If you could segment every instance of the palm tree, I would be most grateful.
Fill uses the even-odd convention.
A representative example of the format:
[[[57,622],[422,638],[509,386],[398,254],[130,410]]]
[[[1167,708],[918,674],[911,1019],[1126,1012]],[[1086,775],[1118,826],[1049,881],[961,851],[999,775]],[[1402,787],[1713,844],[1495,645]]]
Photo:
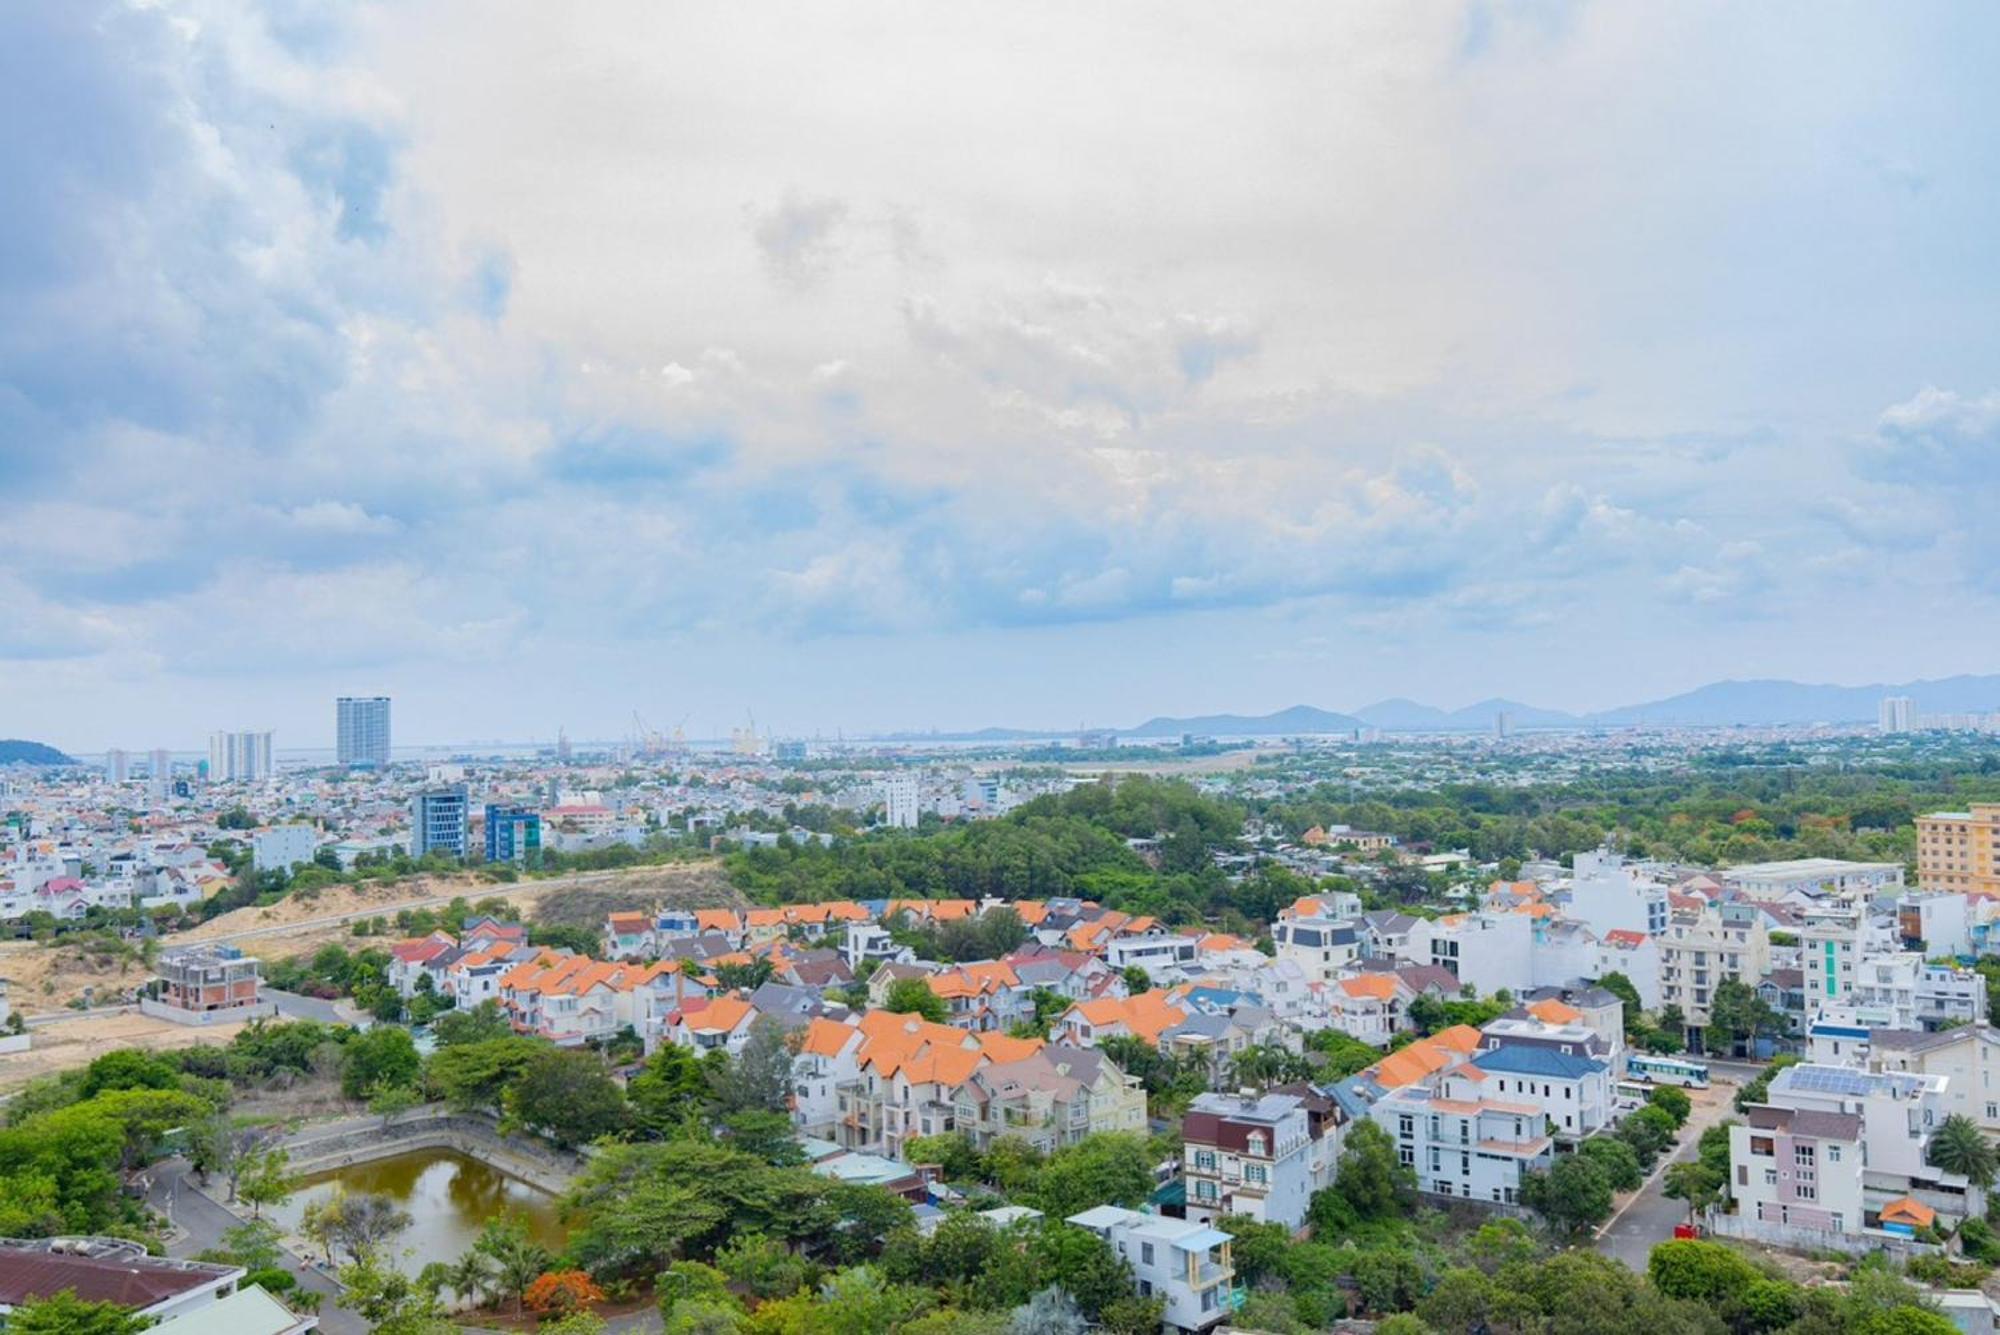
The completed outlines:
[[[549,1253],[529,1236],[525,1222],[515,1215],[510,1214],[488,1221],[474,1249],[492,1261],[501,1290],[514,1295],[517,1315],[521,1313],[524,1291],[547,1267],[551,1259]]]
[[[453,1292],[476,1307],[480,1295],[494,1277],[493,1267],[482,1253],[472,1247],[448,1268],[446,1284]]]
[[[1973,1120],[1962,1114],[1954,1114],[1947,1117],[1934,1134],[1928,1150],[1928,1160],[1931,1165],[1966,1178],[1975,1185],[1983,1189],[1992,1185],[2000,1165],[1993,1147]]]

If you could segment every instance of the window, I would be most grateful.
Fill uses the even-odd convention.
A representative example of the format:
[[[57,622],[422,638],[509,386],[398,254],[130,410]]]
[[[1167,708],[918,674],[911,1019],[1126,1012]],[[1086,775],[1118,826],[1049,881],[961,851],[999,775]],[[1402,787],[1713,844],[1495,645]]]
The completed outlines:
[[[1245,1167],[1245,1177],[1246,1181],[1259,1184],[1265,1184],[1268,1180],[1266,1167],[1260,1165],[1250,1165]]]
[[[1794,1152],[1794,1160],[1796,1165],[1803,1166],[1812,1166],[1816,1161],[1815,1150],[1812,1145],[1795,1145]]]
[[[1216,1166],[1216,1157],[1213,1151],[1207,1150],[1198,1150],[1195,1155],[1195,1165],[1197,1169],[1206,1170],[1214,1170]]]
[[[1141,1259],[1143,1264],[1153,1265],[1155,1261],[1155,1252],[1154,1245],[1148,1241],[1141,1244]]]
[[[1778,1179],[1777,1170],[1770,1168],[1764,1170],[1763,1178],[1765,1186],[1775,1186]]]
[[[1800,1184],[1795,1189],[1799,1199],[1805,1201],[1816,1201],[1816,1186]]]
[[[1752,1155],[1764,1157],[1773,1157],[1775,1153],[1775,1145],[1774,1138],[1752,1136],[1749,1141],[1749,1147]]]

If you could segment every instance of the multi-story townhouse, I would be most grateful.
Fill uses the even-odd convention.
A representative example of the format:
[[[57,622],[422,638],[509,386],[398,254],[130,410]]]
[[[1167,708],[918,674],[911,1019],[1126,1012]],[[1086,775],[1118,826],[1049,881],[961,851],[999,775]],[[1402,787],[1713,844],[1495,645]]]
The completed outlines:
[[[1648,877],[1616,853],[1603,850],[1575,854],[1573,872],[1563,909],[1564,916],[1586,924],[1598,938],[1614,930],[1658,936],[1667,929],[1669,913],[1667,887]]]
[[[1846,1002],[1870,1017],[1874,1027],[1893,1029],[1937,1029],[1953,1024],[1969,1024],[1986,1018],[1987,996],[1985,978],[1976,972],[1946,964],[1933,964],[1914,951],[1865,956],[1853,970]]]
[[[1143,1085],[1098,1051],[1052,1044],[1014,1061],[995,1061],[975,1071],[954,1090],[954,1129],[983,1151],[1004,1136],[1020,1137],[1045,1154],[1103,1132],[1145,1132],[1146,1098]]]
[[[911,979],[923,981],[941,970],[942,966],[927,961],[915,960],[908,963],[890,963],[880,966],[870,975],[867,986],[870,1007],[879,1009],[886,1005],[891,990],[897,982]]]
[[[1225,1014],[1193,1013],[1161,1032],[1156,1046],[1186,1068],[1204,1070],[1211,1085],[1223,1085],[1231,1080],[1234,1060],[1249,1048],[1282,1041],[1286,1030],[1267,1009],[1242,1005]]]
[[[1851,902],[1831,900],[1799,909],[1801,966],[1805,975],[1807,1008],[1846,1001],[1853,973],[1869,939],[1866,911]]]
[[[1355,963],[1360,953],[1359,936],[1355,924],[1326,918],[1310,917],[1282,920],[1272,925],[1276,959],[1296,965],[1311,980],[1330,983]]]
[[[1141,1297],[1157,1297],[1165,1302],[1164,1320],[1181,1331],[1204,1332],[1221,1324],[1242,1301],[1239,1291],[1233,1287],[1232,1236],[1208,1225],[1104,1205],[1068,1217],[1067,1222],[1095,1233],[1132,1269],[1135,1288]]]
[[[1154,983],[1163,985],[1181,981],[1198,968],[1199,945],[1197,937],[1170,934],[1161,929],[1138,934],[1120,935],[1109,940],[1104,944],[1103,959],[1108,966],[1119,971],[1135,967],[1142,969]]]
[[[661,1033],[663,1041],[701,1053],[723,1051],[734,1057],[739,1055],[749,1039],[752,1026],[760,1015],[746,997],[732,994],[718,996],[689,998],[685,1003],[667,1012],[662,1021]]]
[[[1581,1052],[1530,1042],[1504,1042],[1499,1046],[1482,1051],[1452,1074],[1477,1086],[1481,1097],[1538,1108],[1543,1115],[1548,1132],[1558,1140],[1572,1143],[1610,1127],[1615,1119],[1612,1098],[1613,1073],[1608,1062]],[[1489,1078],[1481,1080],[1473,1074],[1474,1068]]]
[[[1874,1072],[1843,1066],[1804,1063],[1781,1070],[1769,1085],[1766,1102],[1777,1107],[1857,1114],[1862,1118],[1865,1144],[1865,1187],[1883,1198],[1908,1194],[1917,1188],[1954,1190],[1963,1198],[1964,1183],[1929,1165],[1927,1153],[1931,1136],[1944,1117],[1946,1077],[1912,1072]]]
[[[914,950],[896,943],[887,929],[872,922],[847,923],[843,937],[842,952],[850,967],[858,971],[867,963],[913,963],[916,958]]]
[[[932,992],[945,1001],[949,1024],[974,1031],[1004,1029],[1033,1015],[1031,988],[1023,986],[1013,967],[1004,961],[988,961],[961,965],[928,975],[924,980]]]
[[[1030,991],[1047,990],[1074,1001],[1086,1000],[1105,996],[1121,998],[1129,994],[1121,975],[1102,960],[1082,952],[1057,950],[1037,944],[1024,948],[1007,957],[1003,962],[1012,967],[1021,985]]]
[[[956,1091],[969,1077],[990,1064],[1019,1060],[1042,1049],[1040,1040],[1013,1038],[997,1032],[977,1034],[893,1012],[869,1011],[855,1021],[867,1040],[856,1052],[856,1074],[834,1088],[838,1118],[835,1139],[847,1148],[874,1149],[894,1157],[908,1138],[941,1134],[956,1130]]]
[[[1313,1192],[1329,1184],[1318,1176],[1325,1172],[1326,1157],[1315,1153],[1314,1127],[1304,1098],[1291,1093],[1237,1094],[1205,1093],[1193,1099],[1183,1119],[1183,1176],[1188,1220],[1209,1224],[1224,1216],[1239,1215],[1297,1230],[1303,1226]]]
[[[1678,1006],[1689,1029],[1698,1030],[1708,1026],[1715,990],[1725,980],[1735,980],[1753,988],[1763,979],[1770,966],[1769,934],[1762,914],[1751,904],[1719,903],[1675,910],[1666,931],[1658,938],[1660,1006]]]
[[[589,1040],[611,1037],[627,1027],[637,1033],[645,1022],[651,994],[647,987],[656,976],[676,970],[672,963],[642,965],[597,961],[584,956],[546,955],[515,967],[498,979],[497,998],[518,1031],[537,1035],[561,1046],[578,1046]]]
[[[1451,972],[1461,983],[1489,996],[1502,989],[1520,993],[1533,986],[1533,918],[1521,913],[1480,911],[1446,916],[1432,924],[1430,963]]]
[[[1430,943],[1431,924],[1429,919],[1388,910],[1360,914],[1355,920],[1362,954],[1365,958],[1392,961],[1400,964],[1428,965],[1432,958]]]
[[[837,1141],[839,1119],[839,1089],[859,1079],[858,1052],[867,1041],[867,1035],[857,1024],[821,1017],[808,1021],[793,1060],[792,1123],[803,1136]]]
[[[1553,1142],[1541,1104],[1522,1097],[1501,1097],[1487,1072],[1469,1061],[1383,1094],[1368,1113],[1395,1141],[1401,1161],[1415,1170],[1420,1190],[1434,1195],[1505,1204],[1517,1203],[1524,1173],[1545,1170],[1552,1164]]]
[[[1603,934],[1598,941],[1594,970],[1584,976],[1599,981],[1613,972],[1622,976],[1632,983],[1643,1009],[1654,1010],[1663,1004],[1661,980],[1662,954],[1659,936],[1615,929]]]
[[[1416,994],[1391,971],[1360,973],[1322,986],[1324,1026],[1334,1028],[1360,1041],[1384,1048],[1403,1027],[1407,1006]]]
[[[1737,1204],[1738,1215],[1752,1231],[1800,1229],[1839,1234],[1858,1234],[1865,1225],[1863,1118],[1853,1114],[1759,1104],[1747,1109],[1747,1123],[1730,1126],[1730,1194]]]
[[[413,996],[417,990],[417,979],[427,974],[427,964],[454,951],[458,945],[454,937],[442,932],[434,932],[424,937],[398,942],[388,947],[389,961],[385,971],[387,982],[406,998]]]
[[[1897,923],[1902,946],[1933,958],[1945,956],[1968,957],[1977,953],[1974,936],[1977,917],[1974,898],[1959,892],[1919,891],[1904,894],[1897,902]]]
[[[614,912],[607,916],[603,937],[606,958],[643,960],[653,958],[659,952],[653,917],[645,912]]]
[[[1492,1050],[1511,1045],[1542,1047],[1567,1055],[1590,1057],[1605,1064],[1613,1081],[1622,1074],[1625,1051],[1619,1016],[1622,1008],[1610,994],[1601,994],[1612,1003],[1609,1008],[1586,1004],[1596,999],[1601,990],[1593,989],[1576,996],[1585,1005],[1575,1005],[1553,998],[1538,999],[1496,1018],[1481,1029],[1480,1050]]]
[[[1871,1031],[1858,1060],[1872,1070],[1944,1077],[1943,1114],[1969,1116],[1990,1136],[2000,1135],[2000,1032],[1984,1021],[1947,1030],[1921,1031],[1878,1029]],[[1851,1048],[1846,1056],[1835,1058],[1854,1065],[1855,1057]],[[1816,1050],[1811,1059],[1821,1060]]]
[[[1079,1046],[1093,1046],[1107,1037],[1135,1037],[1156,1046],[1163,1032],[1187,1019],[1190,1012],[1184,1007],[1173,1003],[1165,989],[1152,990],[1125,998],[1106,997],[1078,1003],[1069,1008],[1053,1026],[1052,1037]]]

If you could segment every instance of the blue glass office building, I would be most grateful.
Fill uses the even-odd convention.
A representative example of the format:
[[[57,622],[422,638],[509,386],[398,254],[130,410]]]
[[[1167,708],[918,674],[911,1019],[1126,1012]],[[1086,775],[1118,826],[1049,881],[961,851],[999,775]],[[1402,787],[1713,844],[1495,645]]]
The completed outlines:
[[[541,818],[539,813],[519,806],[488,804],[485,808],[485,859],[493,863],[519,861],[531,866],[538,864],[541,850]]]

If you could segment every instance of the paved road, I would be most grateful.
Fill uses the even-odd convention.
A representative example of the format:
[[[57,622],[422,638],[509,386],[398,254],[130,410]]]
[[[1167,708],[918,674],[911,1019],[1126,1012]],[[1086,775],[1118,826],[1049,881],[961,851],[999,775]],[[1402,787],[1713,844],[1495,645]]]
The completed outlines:
[[[224,1232],[238,1223],[238,1217],[197,1190],[189,1177],[190,1169],[184,1158],[172,1158],[152,1167],[148,1201],[184,1231],[167,1248],[169,1256],[185,1258],[221,1245]],[[287,1253],[282,1264],[298,1279],[300,1286],[326,1295],[319,1313],[320,1329],[330,1335],[368,1335],[370,1327],[360,1316],[335,1304],[341,1287],[331,1278]]]
[[[1662,1160],[1639,1192],[1600,1230],[1595,1249],[1643,1273],[1653,1246],[1672,1237],[1673,1228],[1689,1219],[1686,1203],[1663,1195],[1665,1173],[1670,1164],[1694,1160],[1702,1131],[1734,1114],[1732,1104],[1739,1080],[1762,1069],[1758,1064],[1710,1063],[1712,1074],[1717,1077],[1708,1091],[1689,1091],[1699,1096],[1675,1153]]]

